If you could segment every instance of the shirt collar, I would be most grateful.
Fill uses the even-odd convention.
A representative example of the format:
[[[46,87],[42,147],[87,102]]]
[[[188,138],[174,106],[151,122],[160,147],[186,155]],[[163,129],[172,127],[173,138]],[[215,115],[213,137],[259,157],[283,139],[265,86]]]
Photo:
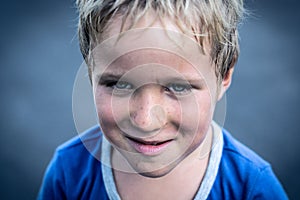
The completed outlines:
[[[216,178],[221,160],[223,147],[223,138],[222,129],[216,122],[212,121],[213,139],[208,165],[204,176],[200,186],[195,196],[194,200],[206,200],[213,186],[213,184]],[[117,191],[116,186],[113,175],[111,165],[111,145],[104,136],[102,142],[101,156],[101,160],[102,174],[104,183],[109,199],[114,200],[121,200],[121,199]]]

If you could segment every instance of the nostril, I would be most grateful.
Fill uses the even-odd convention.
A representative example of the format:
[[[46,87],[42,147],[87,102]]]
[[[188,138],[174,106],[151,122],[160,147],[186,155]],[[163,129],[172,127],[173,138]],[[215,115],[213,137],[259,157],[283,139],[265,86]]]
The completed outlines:
[[[132,122],[135,126],[143,127],[147,128],[146,127],[150,125],[152,120],[151,118],[152,118],[149,114],[149,112],[147,112],[143,111],[143,107],[139,107],[139,109],[134,112],[130,113],[130,117]]]
[[[155,105],[150,108],[145,110],[144,111],[143,106],[139,107],[138,108],[135,112],[131,112],[130,115],[131,120],[132,124],[140,129],[141,129],[144,131],[149,131],[158,130],[165,125],[166,121],[166,113],[162,106],[160,105]]]

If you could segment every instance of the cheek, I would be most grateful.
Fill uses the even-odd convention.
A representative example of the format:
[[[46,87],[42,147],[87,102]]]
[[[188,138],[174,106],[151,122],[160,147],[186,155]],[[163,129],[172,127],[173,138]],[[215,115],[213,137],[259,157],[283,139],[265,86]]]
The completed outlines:
[[[190,130],[192,130],[196,131],[196,130],[205,128],[210,122],[213,113],[211,97],[209,92],[205,91],[201,91],[194,94],[189,98],[182,101],[181,100],[182,117],[182,121],[181,126]]]
[[[100,88],[95,91],[95,103],[99,121],[100,125],[104,132],[107,130],[111,129],[111,128],[115,123],[114,110],[113,112],[112,105],[112,100],[111,95],[110,95],[106,93]]]
[[[182,120],[180,125],[182,129],[183,137],[185,138],[185,142],[189,149],[193,149],[197,148],[201,144],[207,133],[212,119],[213,113],[211,97],[210,93],[206,91],[202,91],[194,94],[193,98],[182,102]]]
[[[95,103],[99,121],[101,129],[102,129],[103,133],[109,141],[119,147],[123,148],[125,147],[121,147],[122,145],[122,139],[119,133],[119,128],[117,120],[118,113],[116,113],[115,108],[113,110],[112,103],[112,96],[104,91],[100,90],[102,89],[97,89],[95,92]]]
[[[206,123],[212,119],[213,111],[213,101],[211,96],[209,92],[203,92],[202,94],[197,97],[197,100],[199,108],[199,117],[200,115],[199,121],[203,121],[201,122]]]
[[[128,106],[126,106],[126,99],[123,99],[113,98],[113,96],[105,91],[105,90],[100,88],[95,91],[95,103],[98,116],[102,129],[107,130],[114,129],[115,127],[119,127],[116,125],[128,115]]]

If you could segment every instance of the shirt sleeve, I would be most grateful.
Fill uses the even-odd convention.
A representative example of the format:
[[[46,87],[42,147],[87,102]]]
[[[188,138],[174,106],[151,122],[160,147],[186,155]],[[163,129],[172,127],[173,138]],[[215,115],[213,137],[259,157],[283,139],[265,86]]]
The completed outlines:
[[[288,198],[283,188],[278,179],[277,179],[270,166],[268,166],[263,169],[258,173],[254,186],[253,184],[253,189],[249,196],[248,200],[270,200],[268,199],[277,200],[287,200]]]
[[[65,178],[62,165],[61,159],[58,153],[59,152],[56,152],[48,166],[46,170],[42,184],[37,198],[39,200],[49,200],[56,199],[54,200],[66,199],[65,190]]]

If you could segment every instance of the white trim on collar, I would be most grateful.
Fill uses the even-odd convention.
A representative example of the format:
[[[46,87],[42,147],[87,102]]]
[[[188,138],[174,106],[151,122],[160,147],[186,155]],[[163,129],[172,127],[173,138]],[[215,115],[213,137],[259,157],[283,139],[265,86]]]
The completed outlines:
[[[221,128],[216,122],[212,121],[213,137],[213,141],[208,164],[206,171],[200,186],[195,196],[194,200],[206,200],[212,188],[216,178],[218,171],[222,155],[223,145],[223,136]],[[109,199],[114,200],[121,200],[116,188],[116,184],[115,184],[111,167],[111,145],[103,135],[102,143],[101,156],[101,161],[106,164],[101,164],[103,180],[107,194],[108,194]]]

